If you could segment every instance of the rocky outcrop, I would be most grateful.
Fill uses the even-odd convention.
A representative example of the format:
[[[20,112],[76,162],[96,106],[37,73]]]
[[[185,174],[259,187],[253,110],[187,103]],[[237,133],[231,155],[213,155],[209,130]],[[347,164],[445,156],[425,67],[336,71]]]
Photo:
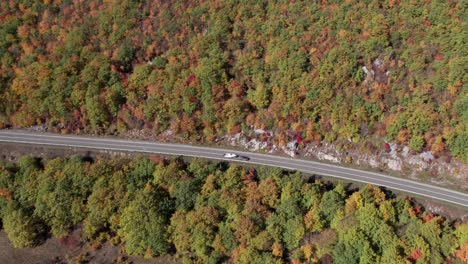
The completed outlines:
[[[274,135],[272,131],[266,131],[257,129],[252,131],[248,136],[240,133],[230,136],[225,136],[222,141],[226,141],[229,145],[243,148],[252,151],[259,151],[271,153],[282,153],[292,157],[305,158],[310,158],[323,161],[341,164],[346,163],[364,168],[375,169],[383,171],[391,172],[415,179],[422,179],[425,181],[444,186],[451,185],[461,189],[468,190],[468,165],[455,161],[447,162],[441,159],[437,159],[429,150],[421,153],[412,153],[408,147],[395,144],[396,143],[385,143],[389,148],[383,146],[367,153],[357,150],[357,146],[347,141],[348,149],[345,151],[341,143],[331,144],[325,142],[303,143],[299,145],[296,140],[292,139],[285,146],[279,146],[273,143]]]

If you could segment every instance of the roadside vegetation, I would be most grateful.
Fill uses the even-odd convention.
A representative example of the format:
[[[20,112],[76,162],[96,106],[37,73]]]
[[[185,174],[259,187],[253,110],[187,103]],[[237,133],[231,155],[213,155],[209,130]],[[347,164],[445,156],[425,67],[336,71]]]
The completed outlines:
[[[148,258],[166,255],[175,255],[185,263],[218,263],[228,261],[237,263],[391,263],[466,263],[468,252],[468,224],[450,221],[426,211],[406,198],[393,198],[375,186],[367,185],[358,190],[349,190],[340,184],[334,185],[293,172],[270,167],[248,168],[196,159],[186,163],[179,159],[165,160],[153,155],[151,159],[140,157],[131,160],[122,158],[89,160],[77,156],[67,159],[42,160],[29,156],[22,156],[16,164],[0,162],[0,216],[3,227],[14,247],[35,247],[49,234],[58,237],[65,237],[79,225],[83,227],[83,235],[90,244],[98,245],[107,241],[115,245],[123,244],[127,254],[144,256]]]
[[[334,142],[345,139],[359,144],[371,137],[407,145],[415,152],[430,150],[437,156],[454,156],[466,162],[468,158],[467,42],[466,5],[461,1],[432,0],[402,1],[256,1],[247,3],[240,1],[111,1],[93,0],[71,1],[34,1],[8,0],[0,2],[0,126],[26,127],[39,124],[64,132],[121,133],[134,129],[145,129],[155,135],[169,130],[176,135],[191,141],[212,142],[226,134],[233,134],[254,128],[274,131],[276,144],[283,145],[288,141],[288,132],[293,131],[306,142],[319,141]]]

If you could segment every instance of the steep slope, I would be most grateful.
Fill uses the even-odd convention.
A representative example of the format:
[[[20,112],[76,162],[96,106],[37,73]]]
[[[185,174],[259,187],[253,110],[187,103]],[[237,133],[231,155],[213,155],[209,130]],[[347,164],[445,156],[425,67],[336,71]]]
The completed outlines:
[[[188,139],[209,142],[222,135],[258,128],[273,130],[279,142],[284,142],[289,130],[296,131],[306,142],[324,140],[328,142],[345,139],[360,143],[370,137],[378,137],[409,145],[414,151],[429,150],[439,156],[447,151],[466,162],[468,158],[468,107],[466,66],[468,62],[466,48],[467,37],[464,6],[461,1],[345,1],[338,3],[257,1],[253,4],[239,1],[19,1],[12,0],[0,2],[0,126],[20,127],[43,124],[70,132],[124,132],[130,129],[147,129],[156,134],[169,130]]]

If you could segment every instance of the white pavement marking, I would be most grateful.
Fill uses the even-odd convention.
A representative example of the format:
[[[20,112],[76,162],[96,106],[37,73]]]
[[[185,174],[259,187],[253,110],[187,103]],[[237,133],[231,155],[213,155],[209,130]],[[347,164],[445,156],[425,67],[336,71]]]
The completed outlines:
[[[251,161],[245,161],[235,160],[236,162],[240,162],[270,166],[276,166],[292,170],[297,170],[308,173],[330,176],[347,180],[352,180],[382,186],[401,191],[432,198],[468,207],[468,194],[426,184],[380,174],[311,161],[281,157],[263,154],[235,151],[251,157]],[[86,148],[138,152],[188,156],[229,161],[233,160],[224,158],[219,154],[230,151],[225,149],[191,146],[177,144],[111,139],[103,137],[96,138],[77,136],[69,136],[42,134],[36,134],[20,132],[0,131],[0,141],[30,144]]]

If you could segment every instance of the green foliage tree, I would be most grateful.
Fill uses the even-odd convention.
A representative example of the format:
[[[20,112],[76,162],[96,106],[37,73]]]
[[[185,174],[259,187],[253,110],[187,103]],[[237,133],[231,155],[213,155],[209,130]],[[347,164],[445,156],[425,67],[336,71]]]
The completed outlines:
[[[126,250],[129,254],[136,255],[144,255],[149,250],[152,255],[163,255],[167,254],[170,248],[169,239],[169,234],[167,231],[170,216],[173,209],[173,203],[164,191],[150,186],[148,186],[136,194],[135,197],[123,211],[120,221],[120,227],[118,231],[124,242]]]
[[[465,129],[465,131],[455,135],[449,144],[449,147],[454,155],[461,157],[464,161],[468,161],[468,150],[467,152],[468,147],[467,143],[468,139],[468,133]]]
[[[51,227],[51,231],[54,236],[63,237],[67,235],[70,228],[79,223],[85,218],[85,202],[89,194],[94,183],[85,173],[85,168],[79,158],[72,158],[68,162],[61,159],[55,159],[48,163],[43,173],[38,178],[41,184],[38,187],[38,191],[37,198],[34,205],[34,215],[44,220]]]
[[[321,211],[321,215],[322,215],[327,224],[330,224],[338,210],[344,207],[344,193],[343,186],[339,185],[332,190],[325,193],[322,197],[320,204]]]
[[[39,233],[38,227],[33,218],[22,209],[17,207],[12,201],[7,207],[2,217],[3,225],[5,231],[9,239],[15,248],[31,247],[35,245],[37,241],[37,237]]]
[[[371,246],[368,241],[365,235],[361,232],[354,228],[351,228],[339,237],[339,240],[335,247],[333,251],[333,257],[334,263],[375,263],[376,259],[375,260],[376,255],[373,251]]]
[[[87,214],[84,220],[84,232],[88,239],[92,239],[99,236],[101,232],[107,233],[110,230],[115,230],[119,218],[123,208],[128,204],[129,199],[127,195],[126,184],[125,185],[127,177],[120,171],[116,168],[102,163],[92,165],[91,172],[98,173],[100,178],[94,184],[92,191],[87,200]]]

